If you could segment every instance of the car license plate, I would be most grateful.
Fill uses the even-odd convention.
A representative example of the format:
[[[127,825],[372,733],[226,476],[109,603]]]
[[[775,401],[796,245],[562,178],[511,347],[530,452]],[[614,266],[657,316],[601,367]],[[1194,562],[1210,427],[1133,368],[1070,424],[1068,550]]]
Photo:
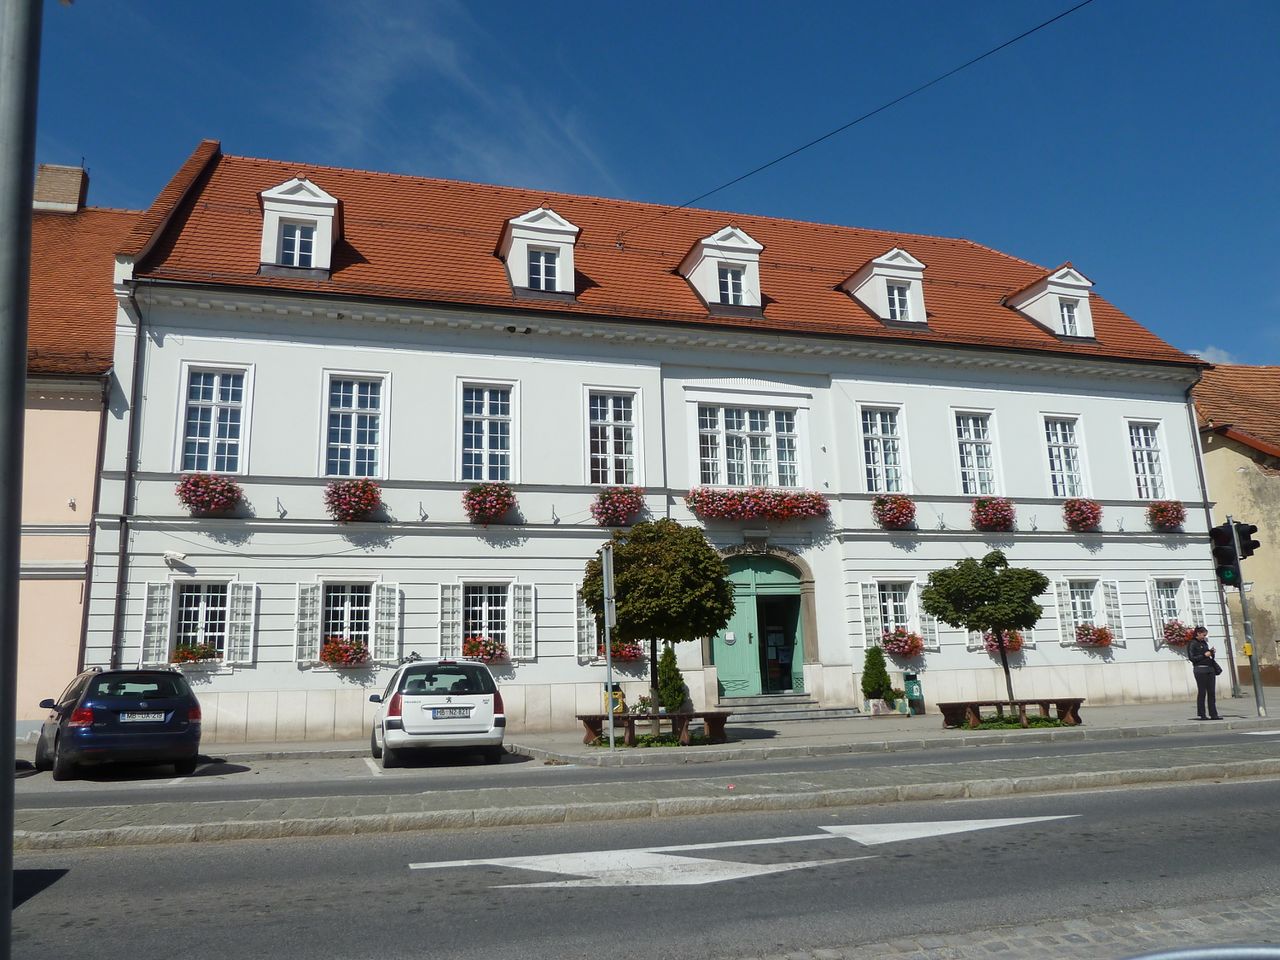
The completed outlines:
[[[443,708],[432,708],[432,715],[433,719],[469,718],[471,707],[445,707]]]
[[[122,712],[120,715],[120,722],[158,722],[163,721],[165,716],[164,712]]]

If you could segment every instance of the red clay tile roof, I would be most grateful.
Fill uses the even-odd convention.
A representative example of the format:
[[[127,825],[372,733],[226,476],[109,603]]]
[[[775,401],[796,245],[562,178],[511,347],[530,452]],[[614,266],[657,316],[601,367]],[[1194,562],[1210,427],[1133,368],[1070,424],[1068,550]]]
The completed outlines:
[[[28,337],[28,372],[32,374],[99,375],[107,371],[112,363],[116,305],[113,289],[115,253],[139,216],[138,212],[87,207],[77,213],[33,212]]]
[[[1272,456],[1280,456],[1280,366],[1254,366],[1221,364],[1203,372],[1203,380],[1194,388],[1193,395],[1201,427],[1224,432],[1230,437]]]
[[[191,169],[207,140],[162,194],[168,204],[186,192],[172,223],[134,274],[159,280],[264,288],[347,297],[370,297],[690,325],[748,327],[769,332],[957,345],[1192,364],[1203,362],[1174,348],[1098,296],[1091,303],[1097,342],[1064,341],[1000,303],[1004,296],[1044,276],[1046,269],[966,240],[893,233],[695,209],[674,210],[651,204],[212,154],[203,173]],[[330,280],[258,275],[262,215],[257,194],[301,174],[341,201],[343,240],[335,247]],[[506,220],[543,205],[582,228],[575,249],[578,297],[572,304],[515,297],[494,249]],[[732,222],[765,246],[760,261],[764,318],[713,316],[675,269],[693,243]],[[837,287],[859,265],[899,245],[928,265],[924,277],[928,329],[905,331],[888,328]]]

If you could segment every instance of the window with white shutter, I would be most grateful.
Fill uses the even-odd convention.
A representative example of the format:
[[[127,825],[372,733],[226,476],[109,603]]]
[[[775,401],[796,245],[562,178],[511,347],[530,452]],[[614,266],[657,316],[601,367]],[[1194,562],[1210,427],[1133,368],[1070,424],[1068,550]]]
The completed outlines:
[[[1113,632],[1113,646],[1125,646],[1125,638],[1123,610],[1121,605],[1119,585],[1117,581],[1103,581],[1101,585],[1103,594],[1106,624]]]
[[[1204,624],[1203,597],[1199,581],[1176,578],[1158,578],[1148,582],[1148,598],[1154,639],[1157,648],[1164,645],[1164,625],[1175,619],[1188,628]]]
[[[518,660],[527,660],[536,658],[536,605],[535,588],[533,584],[515,583],[511,585],[512,601],[512,641],[511,657]]]
[[[439,656],[443,658],[461,656],[462,646],[462,584],[440,584],[440,612],[439,617],[440,631]]]
[[[1075,623],[1072,604],[1070,583],[1065,580],[1060,580],[1055,583],[1055,589],[1060,638],[1060,643],[1064,645],[1074,644],[1075,640]]]
[[[1184,582],[1187,599],[1187,622],[1191,627],[1204,625],[1204,609],[1200,582],[1196,580],[1188,580]]]
[[[140,656],[140,664],[149,665],[169,663],[172,616],[171,602],[172,598],[172,587],[168,581],[161,582],[146,582],[145,587],[143,632]]]
[[[257,584],[233,581],[228,584],[228,608],[225,663],[236,665],[251,665],[255,657],[256,618],[257,610]]]
[[[321,625],[321,583],[298,583],[297,588],[296,619],[295,628],[295,660],[300,663],[313,663],[319,661]]]
[[[591,660],[596,658],[599,645],[597,640],[598,628],[596,619],[594,614],[578,590],[575,594],[576,604],[576,623],[577,655],[580,660]]]
[[[927,651],[938,651],[939,647],[937,619],[924,611],[922,601],[922,591],[928,582],[924,580],[917,580],[913,598],[916,611],[916,617],[919,624],[919,633]]]
[[[375,661],[382,663],[396,663],[400,657],[401,592],[398,584],[378,582],[374,586],[374,620],[372,656]]]
[[[878,585],[875,581],[862,582],[861,593],[864,633],[864,645],[868,648],[879,643],[883,633]]]

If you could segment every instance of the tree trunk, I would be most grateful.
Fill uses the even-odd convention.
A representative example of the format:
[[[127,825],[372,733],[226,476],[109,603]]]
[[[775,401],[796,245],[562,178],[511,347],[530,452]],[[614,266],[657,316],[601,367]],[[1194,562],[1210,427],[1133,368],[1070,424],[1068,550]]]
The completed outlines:
[[[1008,698],[1011,710],[1014,710],[1014,696],[1011,679],[1011,673],[1007,657],[1007,653],[1005,643],[1005,631],[1001,630],[996,633],[1002,667],[1005,679]]]
[[[660,734],[658,671],[658,641],[655,637],[650,639],[650,648],[649,665],[650,669],[651,733],[656,737]]]

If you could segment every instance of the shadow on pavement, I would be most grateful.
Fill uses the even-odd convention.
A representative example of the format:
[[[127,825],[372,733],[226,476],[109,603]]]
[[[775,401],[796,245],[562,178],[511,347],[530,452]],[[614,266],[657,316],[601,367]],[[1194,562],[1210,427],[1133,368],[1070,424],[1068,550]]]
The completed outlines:
[[[13,875],[13,907],[16,908],[54,884],[70,871],[64,869],[15,869]]]

